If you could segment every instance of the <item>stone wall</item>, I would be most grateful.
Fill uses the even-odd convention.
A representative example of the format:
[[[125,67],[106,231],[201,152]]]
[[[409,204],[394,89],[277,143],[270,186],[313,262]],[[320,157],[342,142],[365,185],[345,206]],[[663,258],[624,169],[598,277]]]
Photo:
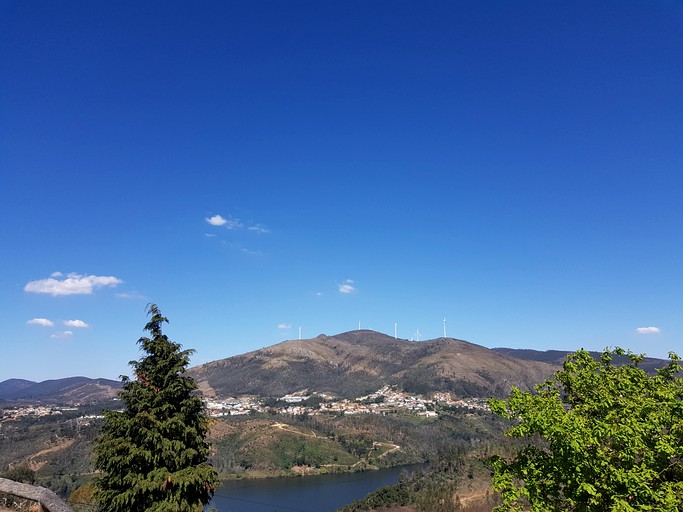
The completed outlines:
[[[41,508],[41,512],[73,512],[73,509],[62,500],[52,491],[45,488],[17,482],[11,480],[0,478],[0,493],[4,493],[33,501],[39,504]]]

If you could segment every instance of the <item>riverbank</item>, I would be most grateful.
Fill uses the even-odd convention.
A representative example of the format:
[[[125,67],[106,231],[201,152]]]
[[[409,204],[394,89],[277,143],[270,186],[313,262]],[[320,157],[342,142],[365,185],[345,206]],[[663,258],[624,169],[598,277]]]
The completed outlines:
[[[242,480],[259,479],[282,478],[294,478],[338,474],[351,474],[372,471],[380,471],[386,469],[398,468],[408,466],[413,466],[417,464],[426,464],[426,461],[414,462],[408,464],[380,467],[362,461],[353,465],[328,465],[324,467],[295,466],[288,470],[248,470],[236,473],[219,474],[220,480]]]

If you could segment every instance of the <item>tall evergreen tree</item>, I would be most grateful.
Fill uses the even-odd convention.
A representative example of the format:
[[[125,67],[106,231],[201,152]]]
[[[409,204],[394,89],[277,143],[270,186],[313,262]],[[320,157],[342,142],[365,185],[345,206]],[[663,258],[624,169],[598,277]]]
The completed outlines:
[[[138,342],[146,355],[139,360],[130,362],[135,379],[122,377],[124,384],[120,397],[125,407],[122,411],[106,411],[103,430],[95,444],[95,466],[103,473],[96,481],[98,502],[102,512],[198,512],[211,498],[218,482],[217,473],[207,461],[209,447],[206,441],[208,421],[201,398],[195,394],[197,387],[195,381],[185,373],[193,350],[181,350],[181,345],[171,341],[162,332],[162,323],[168,322],[155,304],[147,306],[151,319],[144,328],[151,336],[139,338]]]

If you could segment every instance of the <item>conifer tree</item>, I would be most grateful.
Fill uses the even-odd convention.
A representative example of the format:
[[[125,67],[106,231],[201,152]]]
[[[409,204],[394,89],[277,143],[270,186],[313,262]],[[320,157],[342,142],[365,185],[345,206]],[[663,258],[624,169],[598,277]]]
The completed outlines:
[[[95,465],[102,473],[96,481],[98,503],[102,512],[199,512],[211,498],[218,482],[216,470],[207,462],[209,447],[206,441],[208,421],[201,398],[195,394],[197,387],[195,381],[185,373],[193,350],[181,350],[181,345],[171,341],[162,332],[162,323],[168,322],[155,304],[147,306],[151,319],[144,328],[151,335],[137,340],[146,355],[139,360],[130,362],[135,379],[122,376],[124,384],[120,396],[124,406],[123,411],[105,411],[104,426],[95,446]]]

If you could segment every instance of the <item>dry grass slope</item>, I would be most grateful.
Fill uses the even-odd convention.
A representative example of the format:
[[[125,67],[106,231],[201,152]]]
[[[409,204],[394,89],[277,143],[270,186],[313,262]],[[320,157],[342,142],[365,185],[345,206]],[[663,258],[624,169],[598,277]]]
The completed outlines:
[[[556,370],[557,366],[543,362],[517,359],[465,341],[445,338],[416,342],[397,339],[374,331],[358,330],[331,336],[322,335],[311,339],[286,341],[266,348],[199,366],[189,370],[201,388],[222,396],[249,394],[265,396],[280,396],[304,389],[351,398],[366,394],[386,385],[397,385],[409,392],[422,393],[440,390],[450,390],[462,395],[481,396],[504,396],[512,384],[526,390],[547,378]]]

